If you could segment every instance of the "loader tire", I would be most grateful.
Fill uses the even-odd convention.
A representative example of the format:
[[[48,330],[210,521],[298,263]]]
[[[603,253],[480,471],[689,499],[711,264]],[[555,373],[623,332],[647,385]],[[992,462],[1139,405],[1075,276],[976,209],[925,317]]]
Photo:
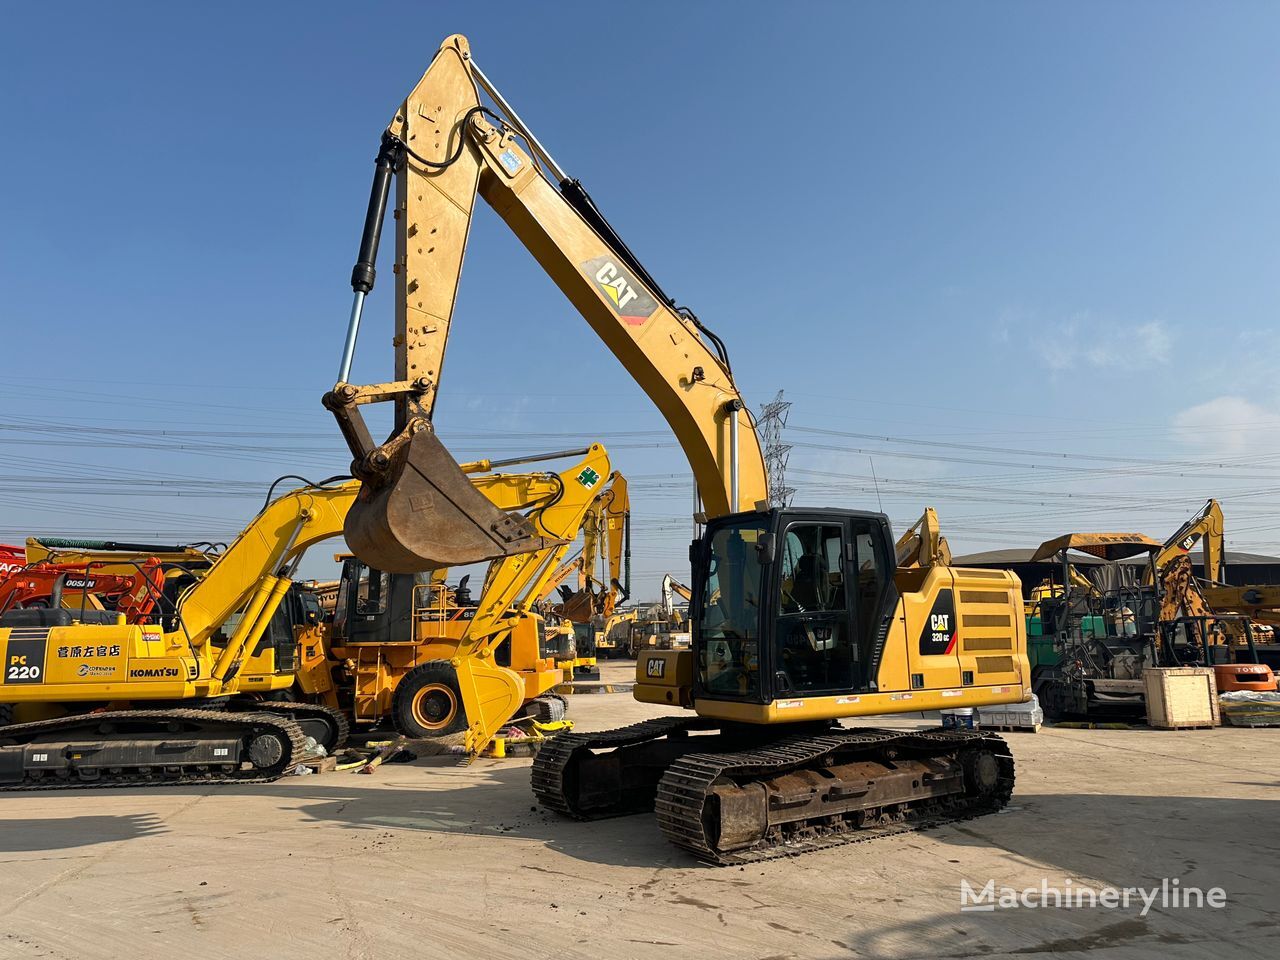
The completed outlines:
[[[469,726],[455,670],[448,661],[431,661],[417,667],[404,676],[397,687],[393,702],[393,712],[398,729],[407,736],[419,739],[428,739],[464,732]]]

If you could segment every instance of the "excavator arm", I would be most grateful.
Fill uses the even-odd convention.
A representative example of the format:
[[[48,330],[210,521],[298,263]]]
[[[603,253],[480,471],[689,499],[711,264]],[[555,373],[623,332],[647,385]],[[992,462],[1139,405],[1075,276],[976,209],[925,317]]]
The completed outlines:
[[[352,469],[363,485],[345,526],[348,543],[359,557],[381,569],[407,573],[533,551],[544,546],[524,519],[499,510],[473,490],[434,433],[432,421],[468,232],[477,194],[497,212],[663,414],[688,458],[708,517],[768,506],[767,473],[751,418],[735,384],[723,344],[688,311],[674,304],[608,223],[579,182],[565,175],[472,60],[466,38],[455,35],[444,42],[426,73],[397,110],[382,140],[358,259],[352,278],[354,301],[338,381],[323,402],[335,415],[354,456]],[[393,178],[396,186],[396,381],[366,387],[347,383],[366,296],[372,288],[379,236]],[[396,423],[388,440],[375,446],[359,410],[364,403],[394,401]],[[480,104],[480,88],[492,98],[496,111]]]
[[[1224,519],[1220,504],[1211,497],[1197,514],[1186,522],[1164,542],[1162,549],[1155,556],[1153,565],[1156,572],[1162,571],[1177,558],[1187,556],[1198,542],[1203,542],[1205,580],[1211,583],[1222,583],[1224,550]],[[1145,573],[1146,582],[1150,583],[1152,579],[1151,567]]]
[[[600,613],[606,618],[611,617],[619,602],[626,602],[630,595],[630,506],[628,481],[621,473],[615,471],[603,510],[603,530],[608,563],[609,583],[602,599]]]
[[[578,568],[577,584],[580,593],[594,593],[599,580],[597,576],[598,562],[601,545],[601,517],[600,498],[591,504],[584,516],[582,527],[583,547]]]
[[[921,517],[896,542],[896,563],[898,568],[907,568],[941,566],[947,566],[951,564],[952,555],[946,539],[941,535],[940,526],[936,512],[933,507],[927,507]]]
[[[559,474],[551,472],[515,474],[494,473],[470,477],[472,484],[496,508],[503,511],[528,511],[527,520],[535,526],[538,512],[551,505],[562,506],[564,501],[574,504],[583,498],[579,488],[589,491],[599,486],[599,475],[595,469],[600,463],[604,448],[594,445],[583,449],[498,462],[482,461],[461,465],[464,472],[473,473],[478,469],[488,469],[495,463],[501,465],[576,455],[582,458],[576,466]],[[521,568],[531,563],[545,572],[516,600],[528,604],[537,603],[578,568],[577,557],[551,570],[566,554],[577,530],[547,540],[545,546],[520,563]],[[492,562],[486,574],[482,597],[505,579],[505,571],[515,567],[514,557]],[[434,570],[433,581],[443,583],[447,578],[449,567]],[[588,498],[588,513],[596,498]]]
[[[491,566],[475,617],[471,620],[467,633],[468,638],[480,639],[501,629],[501,622],[508,610],[517,605],[530,606],[541,593],[546,579],[553,575],[555,567],[567,551],[586,514],[596,501],[600,484],[609,471],[608,454],[600,444],[594,444],[584,451],[581,461],[559,474],[561,492],[554,501],[529,514],[528,521],[548,545],[541,550],[497,561]]]
[[[611,615],[620,595],[625,599],[629,592],[620,582],[624,544],[629,523],[629,498],[627,480],[616,470],[611,476],[609,487],[603,490],[588,510],[582,523],[583,547],[575,563],[578,589],[574,591],[564,590],[565,597],[554,611],[567,620],[587,624],[596,614]],[[609,570],[607,584],[597,577],[598,561],[606,556]]]
[[[669,615],[674,609],[674,596],[677,595],[687,602],[692,600],[692,589],[679,582],[670,574],[666,574],[663,579],[661,589],[664,612]]]
[[[540,603],[546,601],[565,581],[579,569],[580,563],[580,551],[559,564],[543,584],[535,601]]]
[[[502,558],[491,563],[475,614],[458,644],[454,663],[469,724],[465,745],[470,753],[480,753],[501,727],[513,715],[525,696],[524,684],[517,673],[494,662],[494,653],[509,630],[510,611],[531,606],[582,524],[584,515],[597,499],[599,487],[611,468],[606,450],[596,443],[585,451],[582,459],[556,477],[560,492],[556,498],[534,510],[525,519],[545,546],[538,550]],[[498,499],[496,509],[509,509],[508,502]],[[486,491],[496,495],[502,488]]]
[[[692,602],[692,589],[674,579],[670,573],[664,575],[661,586],[661,601],[662,613],[668,624],[679,624],[681,619],[675,605],[674,598],[677,594],[687,602]]]

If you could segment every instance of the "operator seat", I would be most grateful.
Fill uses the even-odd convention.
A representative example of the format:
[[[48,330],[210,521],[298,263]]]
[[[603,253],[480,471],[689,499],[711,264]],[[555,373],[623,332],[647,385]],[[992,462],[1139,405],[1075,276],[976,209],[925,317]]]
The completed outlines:
[[[805,554],[800,557],[797,563],[790,592],[792,600],[803,612],[811,612],[826,609],[826,591],[824,587],[821,560],[817,555]]]

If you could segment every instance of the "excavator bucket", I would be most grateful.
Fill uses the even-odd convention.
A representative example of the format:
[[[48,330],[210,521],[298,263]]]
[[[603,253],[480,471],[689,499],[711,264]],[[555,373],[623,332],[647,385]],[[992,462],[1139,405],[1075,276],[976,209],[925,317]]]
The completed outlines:
[[[554,609],[557,614],[567,620],[577,623],[589,623],[595,611],[595,596],[589,591],[583,590],[571,593],[563,598],[563,602]]]
[[[344,532],[348,546],[359,559],[378,570],[395,573],[412,573],[470,564],[543,549],[549,544],[523,515],[498,510],[475,486],[431,430],[419,430],[393,451],[388,468],[375,480],[365,480],[346,518]]]

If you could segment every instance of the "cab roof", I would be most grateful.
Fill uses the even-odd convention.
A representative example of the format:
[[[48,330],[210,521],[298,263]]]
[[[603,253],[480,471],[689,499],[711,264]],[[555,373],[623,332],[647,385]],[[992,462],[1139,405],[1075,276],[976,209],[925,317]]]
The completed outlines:
[[[1145,535],[1137,533],[1069,533],[1044,542],[1036,550],[1028,562],[1038,562],[1049,558],[1065,550],[1075,550],[1108,561],[1117,561],[1143,553],[1155,552],[1163,548],[1163,544]]]

